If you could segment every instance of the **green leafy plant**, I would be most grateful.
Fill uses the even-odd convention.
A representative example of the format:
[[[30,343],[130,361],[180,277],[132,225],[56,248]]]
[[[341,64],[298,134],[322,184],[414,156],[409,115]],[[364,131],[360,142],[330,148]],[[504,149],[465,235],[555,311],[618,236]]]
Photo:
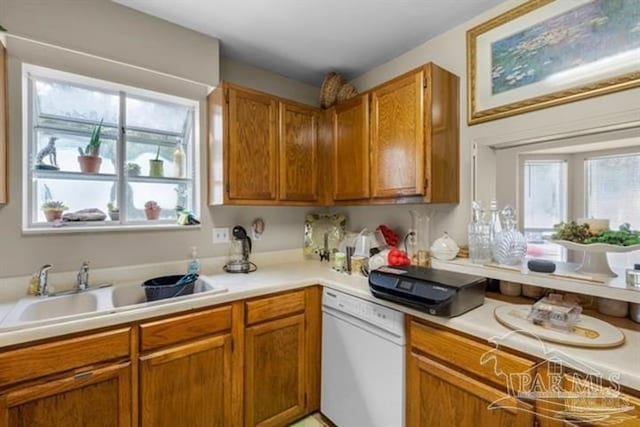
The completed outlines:
[[[63,202],[50,200],[43,203],[41,207],[42,211],[55,211],[62,212],[68,210],[68,208]]]
[[[99,125],[95,126],[92,132],[89,143],[84,150],[79,147],[78,149],[81,156],[92,156],[96,157],[100,155],[99,154],[101,143],[100,139],[103,122],[104,119],[101,119]]]
[[[1,24],[0,27],[0,32],[7,32],[7,31]]]
[[[109,202],[107,206],[109,212],[119,212],[119,208],[117,207],[115,203]]]
[[[624,224],[617,230],[605,230],[595,234],[590,232],[588,224],[579,225],[574,221],[567,223],[562,223],[555,226],[555,232],[552,236],[552,240],[563,240],[583,244],[592,244],[599,243],[623,246],[631,246],[640,244],[640,231],[631,230],[630,224]]]

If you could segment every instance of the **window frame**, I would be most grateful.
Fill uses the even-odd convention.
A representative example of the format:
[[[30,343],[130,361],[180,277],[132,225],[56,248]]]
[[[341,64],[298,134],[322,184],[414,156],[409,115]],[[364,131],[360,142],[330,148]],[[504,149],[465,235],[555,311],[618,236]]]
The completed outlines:
[[[200,225],[190,226],[178,225],[174,219],[162,219],[151,221],[126,220],[126,210],[127,184],[133,182],[163,182],[168,183],[180,181],[191,184],[192,190],[188,193],[193,202],[191,208],[198,219],[201,215],[200,133],[200,101],[157,92],[135,87],[25,63],[22,67],[22,179],[23,183],[22,192],[23,207],[22,230],[23,234],[69,233],[146,230],[196,229]],[[116,201],[121,215],[118,221],[104,221],[93,223],[67,224],[60,226],[34,221],[33,213],[39,209],[37,197],[33,182],[35,177],[32,162],[36,155],[34,151],[37,131],[34,126],[36,111],[34,87],[36,80],[51,81],[116,95],[119,99],[116,144],[116,167],[113,178],[116,188]],[[166,177],[161,179],[150,179],[132,180],[126,175],[127,152],[126,117],[127,97],[151,102],[185,106],[190,109],[188,120],[191,124],[191,136],[186,145],[187,178],[183,179]],[[149,130],[154,133],[162,134],[163,130]]]

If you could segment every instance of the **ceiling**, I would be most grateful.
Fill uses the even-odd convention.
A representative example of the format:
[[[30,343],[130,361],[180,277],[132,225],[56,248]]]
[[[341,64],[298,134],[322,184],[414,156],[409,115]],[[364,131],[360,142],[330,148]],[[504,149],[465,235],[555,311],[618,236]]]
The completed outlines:
[[[219,38],[221,42],[222,55],[317,86],[321,83],[323,74],[329,71],[337,71],[351,79],[466,21],[504,0],[179,0],[113,0],[118,3],[197,31]]]

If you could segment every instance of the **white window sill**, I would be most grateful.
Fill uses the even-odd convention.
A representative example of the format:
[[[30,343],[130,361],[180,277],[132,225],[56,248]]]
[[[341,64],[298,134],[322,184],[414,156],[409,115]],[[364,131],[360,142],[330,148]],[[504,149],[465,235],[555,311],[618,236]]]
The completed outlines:
[[[189,230],[197,230],[201,229],[201,225],[181,225],[173,223],[162,223],[158,224],[142,224],[120,225],[108,225],[93,226],[87,225],[65,226],[54,227],[50,226],[36,227],[21,230],[23,235],[37,235],[60,234],[90,233],[113,232],[148,231],[166,231]]]

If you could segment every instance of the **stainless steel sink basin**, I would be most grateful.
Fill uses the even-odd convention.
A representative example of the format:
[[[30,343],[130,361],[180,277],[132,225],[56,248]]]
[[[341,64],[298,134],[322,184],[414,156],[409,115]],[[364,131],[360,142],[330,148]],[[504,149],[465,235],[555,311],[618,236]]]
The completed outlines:
[[[112,292],[112,303],[114,307],[122,307],[140,304],[147,302],[145,292],[142,286],[135,284],[137,285],[122,286],[114,288]],[[191,297],[197,294],[205,293],[216,293],[227,292],[226,288],[209,284],[199,280],[196,284],[194,290],[194,294],[177,297],[181,299]],[[170,298],[152,302],[155,303],[167,303],[175,300],[175,298]]]
[[[134,309],[137,305],[147,303],[145,292],[139,282],[135,284],[104,288],[98,288],[74,294],[44,297],[26,297],[18,300],[6,317],[0,323],[0,330],[14,329],[22,327],[26,324],[50,323],[54,321],[70,320],[76,318],[112,313]],[[195,286],[194,295],[188,295],[156,301],[149,304],[163,304],[196,296],[204,293],[211,294],[226,292],[227,288],[210,284],[199,280]]]

